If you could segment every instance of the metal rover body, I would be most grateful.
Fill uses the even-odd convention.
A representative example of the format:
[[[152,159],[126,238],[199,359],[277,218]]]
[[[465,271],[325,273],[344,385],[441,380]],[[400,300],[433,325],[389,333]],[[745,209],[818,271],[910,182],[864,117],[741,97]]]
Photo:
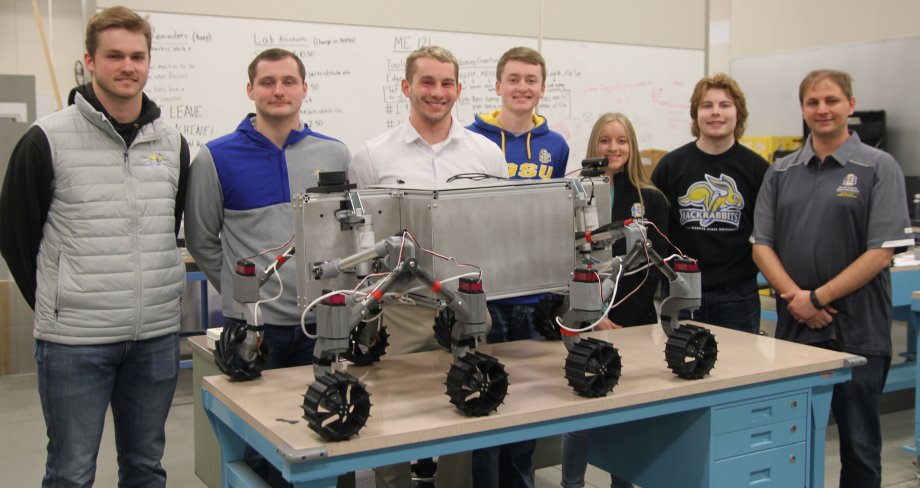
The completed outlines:
[[[369,238],[356,239],[357,226],[369,217],[373,230],[369,243],[409,230],[419,246],[482,268],[487,298],[491,300],[566,289],[580,257],[574,246],[574,222],[584,195],[594,199],[600,221],[610,222],[609,187],[605,178],[582,180],[513,181],[391,186],[331,194],[307,193],[294,195],[293,199],[299,307],[304,308],[324,290],[350,288],[356,285],[354,277],[343,274],[331,278],[315,276],[313,270],[319,264],[358,253],[360,244]],[[433,258],[429,253],[417,252],[418,264],[439,279],[471,271],[456,263]],[[355,194],[360,202],[360,216],[355,216],[352,224],[344,224],[336,217],[355,212]],[[433,298],[430,292],[418,291],[417,296]],[[611,258],[608,250],[599,252],[602,259]]]

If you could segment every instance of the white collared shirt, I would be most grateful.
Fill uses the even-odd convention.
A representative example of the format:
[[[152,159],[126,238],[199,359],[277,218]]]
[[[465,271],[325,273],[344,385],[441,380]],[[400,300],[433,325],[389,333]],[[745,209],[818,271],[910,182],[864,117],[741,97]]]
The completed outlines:
[[[393,185],[403,182],[407,184],[438,182],[446,182],[449,177],[464,173],[482,173],[503,178],[508,178],[507,164],[499,147],[488,139],[465,128],[454,117],[447,138],[438,144],[430,145],[421,137],[409,121],[366,142],[356,153],[348,170],[349,181],[363,188],[373,185]]]

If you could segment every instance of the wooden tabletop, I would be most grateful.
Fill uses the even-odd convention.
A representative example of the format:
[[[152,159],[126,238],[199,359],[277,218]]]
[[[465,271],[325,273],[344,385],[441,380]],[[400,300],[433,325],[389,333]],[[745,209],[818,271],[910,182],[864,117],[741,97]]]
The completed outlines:
[[[692,381],[680,379],[667,369],[663,351],[667,339],[660,325],[650,325],[610,331],[593,332],[589,335],[612,342],[622,356],[623,370],[620,382],[607,397],[592,399],[580,397],[567,385],[563,369],[566,353],[563,343],[552,341],[526,341],[480,346],[479,351],[492,355],[505,365],[510,384],[505,403],[488,417],[467,418],[449,402],[444,383],[453,357],[445,350],[385,357],[372,367],[349,367],[347,371],[365,383],[371,395],[371,417],[356,437],[348,441],[327,444],[306,425],[301,407],[304,393],[313,381],[313,367],[288,368],[264,371],[262,378],[247,382],[235,382],[224,376],[204,377],[204,387],[268,439],[286,451],[325,448],[329,457],[549,420],[713,391],[842,368],[855,356],[707,325],[718,340],[719,358],[710,375],[703,379]]]

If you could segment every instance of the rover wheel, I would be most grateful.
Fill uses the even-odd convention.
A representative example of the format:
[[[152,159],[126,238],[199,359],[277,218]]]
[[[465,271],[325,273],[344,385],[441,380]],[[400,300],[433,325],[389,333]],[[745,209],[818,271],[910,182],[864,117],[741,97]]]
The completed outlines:
[[[235,381],[248,381],[260,377],[265,365],[268,352],[266,342],[259,340],[257,347],[247,346],[245,343],[249,336],[250,331],[259,331],[262,327],[251,327],[245,321],[234,319],[228,319],[215,346],[214,358],[219,370]],[[248,353],[243,353],[244,348],[249,349]]]
[[[389,344],[388,339],[389,335],[385,326],[380,327],[376,332],[370,344],[364,345],[358,340],[367,327],[372,327],[376,328],[376,325],[364,322],[360,322],[357,327],[353,330],[349,337],[349,346],[347,351],[345,352],[344,357],[356,365],[361,366],[365,366],[370,365],[378,361],[384,355]]]
[[[618,351],[611,343],[593,338],[583,338],[572,347],[567,357],[565,365],[565,376],[570,386],[579,394],[586,397],[599,397],[604,396],[618,384],[622,369],[622,361]]]
[[[497,409],[506,396],[509,383],[508,379],[509,375],[504,371],[504,366],[494,358],[482,353],[476,352],[467,354],[455,360],[448,374],[446,383],[447,391],[451,403],[468,416],[484,416]]]
[[[371,405],[365,385],[350,375],[338,371],[321,375],[307,390],[303,403],[304,417],[311,429],[328,441],[339,441],[346,440],[355,435],[366,423]]]
[[[454,312],[447,307],[439,312],[435,319],[433,327],[435,337],[439,345],[448,350],[451,350],[451,333],[456,320]]]
[[[705,377],[713,367],[717,359],[718,350],[715,338],[709,330],[698,326],[687,324],[681,324],[669,336],[665,351],[666,359],[669,369],[681,378],[688,379],[699,379]]]

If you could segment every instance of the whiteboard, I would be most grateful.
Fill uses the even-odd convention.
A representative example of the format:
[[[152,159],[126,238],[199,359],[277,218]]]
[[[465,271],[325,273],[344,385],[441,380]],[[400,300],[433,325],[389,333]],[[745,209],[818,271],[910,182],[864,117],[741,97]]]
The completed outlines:
[[[621,112],[629,117],[635,128],[640,149],[658,149],[670,151],[693,139],[689,112],[692,90],[704,73],[704,51],[696,50],[569,41],[549,40],[543,42],[543,54],[548,66],[546,95],[537,112],[547,117],[551,128],[563,134],[571,148],[570,164],[579,164],[585,155],[591,130],[598,117],[605,112]],[[565,97],[564,103],[559,102],[560,97]]]
[[[857,110],[886,110],[889,151],[899,161],[906,176],[920,175],[920,82],[920,37],[860,44],[835,46],[737,59],[731,61],[731,72],[745,92],[750,115],[746,135],[802,135],[803,127],[798,95],[799,83],[811,70],[825,68],[845,70],[853,76]]]
[[[255,109],[246,95],[247,66],[256,54],[270,47],[282,47],[298,54],[307,66],[308,97],[301,110],[303,119],[316,131],[342,140],[354,153],[363,142],[407,120],[408,103],[400,89],[407,53],[431,43],[451,49],[460,62],[461,97],[455,106],[455,115],[464,126],[473,122],[475,114],[499,109],[500,101],[494,90],[497,59],[510,47],[522,45],[537,48],[537,40],[532,38],[404,29],[148,12],[154,31],[151,71],[146,93],[160,105],[165,119],[176,126],[189,140],[194,155],[202,144],[233,130],[245,115]],[[571,145],[570,167],[580,165],[594,120],[605,111],[622,111],[636,123],[640,148],[672,149],[690,140],[689,100],[691,89],[704,72],[703,50],[665,48],[552,40],[543,41],[543,52],[548,66],[547,93],[537,112],[547,117],[550,128],[561,133]]]

